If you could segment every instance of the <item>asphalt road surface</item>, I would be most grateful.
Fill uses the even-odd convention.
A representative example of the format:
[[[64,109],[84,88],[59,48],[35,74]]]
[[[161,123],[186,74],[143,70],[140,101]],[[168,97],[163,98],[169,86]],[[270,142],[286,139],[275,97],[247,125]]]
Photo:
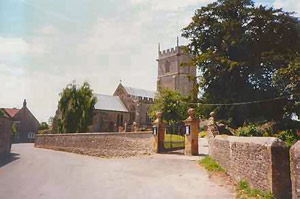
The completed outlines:
[[[0,199],[95,199],[124,199],[128,198],[137,199],[141,198],[158,199],[191,199],[195,198],[200,199],[233,199],[234,195],[224,188],[210,181],[206,172],[197,165],[196,161],[183,156],[173,155],[158,155],[128,158],[126,159],[102,159],[95,157],[91,157],[69,153],[34,148],[32,144],[15,144],[12,148],[13,159],[0,168]]]

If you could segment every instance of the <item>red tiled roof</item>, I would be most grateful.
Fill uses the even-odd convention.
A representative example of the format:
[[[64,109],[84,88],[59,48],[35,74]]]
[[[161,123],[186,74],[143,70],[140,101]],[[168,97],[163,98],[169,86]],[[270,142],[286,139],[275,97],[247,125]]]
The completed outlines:
[[[11,108],[6,108],[2,109],[11,117],[14,117],[20,110],[21,109]]]

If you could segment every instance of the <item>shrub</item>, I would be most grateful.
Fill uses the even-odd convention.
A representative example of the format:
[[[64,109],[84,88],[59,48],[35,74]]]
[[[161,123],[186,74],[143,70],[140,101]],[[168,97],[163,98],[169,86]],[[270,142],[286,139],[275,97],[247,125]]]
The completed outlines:
[[[287,131],[282,131],[275,135],[278,138],[284,141],[285,141],[286,145],[289,147],[290,147],[295,143],[296,143],[299,138],[298,137],[296,133],[297,132],[295,132],[292,130],[285,130]]]
[[[242,127],[238,128],[235,133],[236,136],[244,136],[248,137],[257,136],[263,136],[264,132],[263,132],[256,127],[256,126],[252,124],[244,127]]]

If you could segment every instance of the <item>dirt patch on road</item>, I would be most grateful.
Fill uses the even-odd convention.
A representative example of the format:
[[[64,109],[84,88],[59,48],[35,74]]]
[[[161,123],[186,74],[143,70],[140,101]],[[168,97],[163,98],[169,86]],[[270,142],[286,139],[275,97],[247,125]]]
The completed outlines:
[[[223,187],[227,190],[234,194],[236,193],[236,184],[230,176],[223,172],[209,172],[204,168],[200,165],[199,164],[199,168],[205,172],[207,172],[210,180],[216,184],[221,187]],[[237,197],[236,195],[235,197]]]

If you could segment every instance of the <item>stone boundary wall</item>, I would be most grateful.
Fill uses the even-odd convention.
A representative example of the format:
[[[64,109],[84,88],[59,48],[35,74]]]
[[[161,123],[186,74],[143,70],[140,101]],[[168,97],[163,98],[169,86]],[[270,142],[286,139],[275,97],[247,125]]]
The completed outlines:
[[[292,191],[293,199],[300,199],[300,141],[297,142],[297,143],[293,145],[290,151],[291,163],[291,173],[292,187]]]
[[[278,199],[287,199],[291,198],[291,189],[290,170],[288,149],[286,147],[284,142],[277,138],[265,137],[239,137],[223,135],[218,135],[214,138],[209,138],[209,154],[221,167],[225,169],[228,174],[236,181],[244,180],[248,182],[252,188],[254,188],[266,191],[270,191]]]
[[[76,153],[94,156],[103,157],[126,157],[149,154],[152,153],[152,134],[149,132],[140,132],[138,133],[89,133],[59,134],[55,134],[37,135],[35,139],[35,147],[36,147]]]
[[[11,120],[7,118],[3,117],[0,117],[0,161],[1,161],[8,156],[10,152],[11,142]]]

